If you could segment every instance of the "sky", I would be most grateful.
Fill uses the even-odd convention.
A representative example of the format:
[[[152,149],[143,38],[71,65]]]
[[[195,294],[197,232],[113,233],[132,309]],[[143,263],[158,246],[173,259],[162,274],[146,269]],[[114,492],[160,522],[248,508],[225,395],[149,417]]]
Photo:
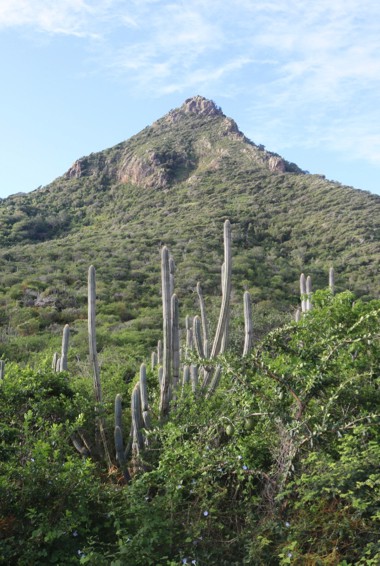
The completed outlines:
[[[219,0],[0,0],[0,197],[32,190],[45,185],[64,173],[77,158],[109,147],[127,139],[189,98],[198,94],[215,101],[251,140],[295,163],[301,168],[347,185],[380,194],[380,2],[375,0]]]

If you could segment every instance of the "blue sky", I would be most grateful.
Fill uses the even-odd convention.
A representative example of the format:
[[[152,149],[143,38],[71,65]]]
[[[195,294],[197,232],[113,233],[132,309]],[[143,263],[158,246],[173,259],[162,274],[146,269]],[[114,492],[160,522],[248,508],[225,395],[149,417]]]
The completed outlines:
[[[0,0],[0,197],[45,185],[66,171],[78,157],[107,148],[128,138],[190,97],[199,94],[214,100],[249,138],[313,173],[325,174],[327,178],[380,194],[380,2],[376,0],[211,0],[166,1],[156,0]]]

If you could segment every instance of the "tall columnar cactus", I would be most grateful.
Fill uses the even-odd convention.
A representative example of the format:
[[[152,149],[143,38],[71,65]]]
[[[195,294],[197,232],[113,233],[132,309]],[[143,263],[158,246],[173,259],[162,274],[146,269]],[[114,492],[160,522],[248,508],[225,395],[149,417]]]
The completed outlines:
[[[193,330],[191,326],[191,320],[189,316],[187,315],[185,320],[186,338],[185,356],[187,359],[189,352],[191,352],[193,348]]]
[[[89,347],[90,360],[93,372],[93,384],[95,399],[97,403],[102,403],[102,396],[100,376],[100,371],[97,354],[96,333],[96,275],[94,266],[91,265],[88,272],[88,325]]]
[[[153,371],[156,366],[157,366],[157,354],[154,350],[151,355],[151,370]]]
[[[165,245],[162,250],[161,263],[162,287],[163,321],[163,372],[161,385],[160,406],[160,412],[161,416],[167,415],[169,411],[170,398],[171,394],[171,370],[172,348],[171,323],[171,308],[169,254],[169,251]]]
[[[229,220],[226,220],[224,224],[224,271],[222,295],[222,302],[215,336],[210,356],[213,360],[220,352],[224,333],[225,333],[227,325],[227,321],[229,314],[229,309],[231,289],[232,255],[231,250],[231,226]]]
[[[306,293],[306,279],[304,274],[302,273],[300,277],[300,285],[301,305],[301,309],[302,313],[306,312],[307,308]]]
[[[298,307],[295,312],[294,318],[295,316],[295,322],[299,322],[301,318],[301,309]]]
[[[203,295],[200,283],[198,281],[197,286],[197,292],[199,300],[201,316],[202,327],[203,335],[203,343],[204,357],[208,358],[209,354],[209,347],[208,328],[208,324]]]
[[[334,268],[332,267],[330,267],[329,272],[329,287],[332,294],[334,294],[335,282],[335,275]]]
[[[311,276],[308,276],[306,280],[306,292],[307,296],[306,303],[306,310],[309,311],[312,309],[312,303],[311,299],[312,291],[312,287]]]
[[[171,324],[172,346],[172,378],[173,392],[177,388],[179,381],[180,359],[180,345],[179,322],[179,307],[177,295],[173,294],[171,298]]]
[[[0,360],[0,380],[3,380],[5,375],[5,364],[4,360]]]
[[[195,364],[191,364],[190,369],[190,378],[192,390],[195,393],[197,389],[198,383],[198,366]]]
[[[95,400],[100,406],[102,403],[102,395],[100,377],[100,370],[98,361],[96,341],[96,325],[95,321],[96,315],[96,281],[95,268],[91,265],[88,272],[88,324],[89,346],[90,359],[93,372],[93,385]],[[109,468],[113,465],[112,464],[108,448],[104,427],[104,423],[102,417],[97,417],[97,426],[103,447],[104,456]]]
[[[229,306],[226,320],[225,329],[223,335],[220,351],[221,353],[225,352],[228,348],[229,342],[229,335],[230,327],[229,329],[230,323],[230,319]],[[225,284],[224,286],[225,272],[225,263],[222,264],[221,273],[221,285],[222,293],[224,292]]]
[[[162,365],[163,357],[163,348],[162,341],[160,340],[158,340],[157,347],[157,363],[158,365]]]
[[[131,404],[132,425],[133,429],[133,435],[132,454],[135,458],[140,454],[140,450],[142,450],[144,446],[144,441],[143,437],[142,430],[144,426],[142,415],[141,404],[141,400],[140,383],[138,382],[135,386],[132,393]]]
[[[169,259],[169,263],[170,283],[170,295],[171,297],[174,293],[175,285],[175,264],[174,260],[172,256],[170,256]]]
[[[232,262],[231,261],[231,226],[229,220],[226,220],[224,224],[224,266],[222,272],[222,302],[217,327],[211,352],[209,356],[211,360],[217,357],[219,354],[224,353],[227,343],[227,338],[231,287]],[[220,374],[216,369],[213,373],[210,369],[205,368],[204,377],[202,387],[204,389],[210,388],[210,392],[214,391],[219,381]],[[223,338],[226,333],[225,339]]]
[[[244,297],[244,310],[245,332],[245,338],[244,345],[243,356],[247,356],[252,349],[253,337],[252,311],[251,301],[251,297],[249,292],[245,290]]]
[[[146,429],[150,429],[151,425],[149,407],[147,381],[146,367],[144,363],[140,367],[140,382],[139,380],[140,385],[141,407],[142,417],[145,430]]]
[[[62,345],[60,363],[60,371],[67,371],[68,367],[68,362],[67,364],[68,357],[68,353],[69,341],[70,331],[69,326],[67,323],[63,328]]]
[[[56,352],[54,352],[52,360],[52,366],[51,366],[53,371],[55,372],[57,367],[57,362],[59,358],[59,354]]]
[[[201,328],[201,322],[200,318],[197,314],[193,320],[193,337],[196,350],[196,351],[198,355],[201,359],[207,358],[206,357],[204,350],[204,346]]]
[[[119,463],[119,466],[123,473],[125,480],[129,481],[130,477],[127,467],[126,454],[124,449],[123,438],[122,413],[122,398],[120,394],[117,394],[115,398],[115,417],[114,438],[116,457],[117,462]]]

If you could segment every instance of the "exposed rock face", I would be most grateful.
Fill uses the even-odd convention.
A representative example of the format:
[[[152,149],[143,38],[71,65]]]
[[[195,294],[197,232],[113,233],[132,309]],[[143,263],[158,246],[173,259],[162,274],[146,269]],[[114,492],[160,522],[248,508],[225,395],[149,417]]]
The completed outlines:
[[[269,168],[271,171],[284,173],[286,169],[285,161],[281,158],[276,156],[271,156],[273,157],[270,157],[268,162]]]
[[[76,161],[65,174],[64,177],[69,179],[72,178],[77,178],[81,177],[82,173],[82,166],[83,160],[86,158],[83,158]]]
[[[149,188],[155,188],[166,187],[169,181],[169,176],[165,171],[161,162],[160,157],[156,152],[152,151],[144,158],[139,157],[132,155],[127,156],[125,160],[120,165],[117,174],[118,181],[122,183],[130,183]]]

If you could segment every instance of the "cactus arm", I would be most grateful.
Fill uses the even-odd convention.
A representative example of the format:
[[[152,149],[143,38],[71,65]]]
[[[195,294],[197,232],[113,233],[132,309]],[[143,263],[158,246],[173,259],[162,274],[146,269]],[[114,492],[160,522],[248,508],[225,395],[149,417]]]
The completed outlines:
[[[161,272],[162,276],[162,293],[163,315],[163,372],[161,385],[160,406],[160,412],[161,416],[167,415],[169,411],[171,380],[171,367],[172,351],[171,328],[171,307],[170,284],[169,251],[165,245],[162,250]]]
[[[195,316],[193,320],[193,335],[195,347],[198,355],[202,360],[206,357],[205,354],[202,340],[201,327],[201,321],[199,317],[200,316]]]
[[[306,282],[305,275],[302,273],[300,277],[300,289],[301,303],[301,307],[302,313],[306,312],[307,308],[306,301]]]
[[[68,367],[67,361],[68,357],[68,353],[69,341],[70,331],[69,326],[70,325],[66,324],[63,329],[62,344],[62,346],[60,364],[60,371],[67,371]]]
[[[200,283],[198,281],[197,286],[197,292],[199,300],[201,315],[202,326],[203,336],[204,357],[208,358],[209,354],[208,347],[209,342],[208,331],[208,324],[203,295]]]
[[[330,267],[329,272],[329,287],[332,294],[334,294],[335,284],[335,275],[334,268],[332,267]]]
[[[91,265],[88,272],[88,325],[89,347],[90,359],[93,371],[93,379],[94,391],[96,402],[101,403],[102,401],[102,395],[100,377],[100,372],[97,353],[96,336],[96,325],[95,321],[96,313],[96,279],[95,268]]]
[[[253,337],[252,312],[251,297],[249,292],[245,290],[244,297],[244,310],[245,332],[245,338],[244,345],[243,356],[247,356],[252,349]]]
[[[231,226],[229,220],[226,220],[224,224],[224,265],[225,263],[223,282],[222,301],[220,313],[213,345],[210,356],[213,360],[220,352],[224,332],[226,328],[228,315],[229,315],[229,308],[231,288]]]
[[[309,311],[312,309],[311,295],[312,293],[312,285],[311,278],[309,275],[306,280],[306,292],[307,296],[306,303],[306,310]]]
[[[173,294],[171,300],[171,307],[172,329],[172,372],[173,390],[177,387],[179,380],[180,356],[180,346],[179,323],[179,307],[177,295]]]

